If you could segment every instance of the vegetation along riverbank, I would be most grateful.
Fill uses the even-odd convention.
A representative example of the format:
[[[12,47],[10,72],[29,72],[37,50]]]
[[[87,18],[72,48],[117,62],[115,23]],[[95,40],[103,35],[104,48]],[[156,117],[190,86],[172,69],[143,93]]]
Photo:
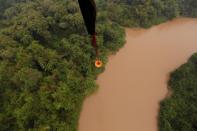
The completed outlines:
[[[82,103],[85,97],[93,92],[97,87],[95,81],[98,74],[102,72],[105,68],[99,69],[95,69],[92,63],[95,58],[95,54],[90,44],[90,40],[85,29],[78,5],[76,0],[0,0],[0,130],[5,131],[14,130],[18,131],[37,130],[66,131],[76,131],[77,129],[79,115]],[[124,45],[125,41],[125,34],[123,26],[136,27],[149,27],[179,16],[197,17],[197,0],[191,0],[184,1],[180,0],[127,0],[96,0],[98,11],[97,25],[98,45],[101,52],[101,58],[106,64],[108,54],[116,51]]]

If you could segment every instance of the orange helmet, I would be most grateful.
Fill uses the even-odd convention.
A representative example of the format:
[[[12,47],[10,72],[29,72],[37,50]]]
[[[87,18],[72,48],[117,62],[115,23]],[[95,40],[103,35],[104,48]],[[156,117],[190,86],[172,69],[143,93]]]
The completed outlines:
[[[96,60],[95,63],[95,67],[97,68],[101,68],[103,64],[101,60]]]

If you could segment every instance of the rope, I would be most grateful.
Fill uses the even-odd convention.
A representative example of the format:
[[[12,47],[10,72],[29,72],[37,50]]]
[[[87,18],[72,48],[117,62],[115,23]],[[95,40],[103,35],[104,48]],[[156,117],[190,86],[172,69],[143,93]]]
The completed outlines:
[[[98,46],[97,45],[96,34],[95,32],[92,36],[92,46],[93,46],[95,50],[96,56],[97,58],[99,55]]]

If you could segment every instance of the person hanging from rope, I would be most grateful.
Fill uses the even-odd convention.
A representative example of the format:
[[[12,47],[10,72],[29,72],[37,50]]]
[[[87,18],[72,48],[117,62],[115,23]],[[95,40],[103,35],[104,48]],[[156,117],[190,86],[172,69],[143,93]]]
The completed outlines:
[[[95,30],[96,24],[96,14],[97,14],[95,1],[93,0],[78,0],[78,1],[82,15],[88,32],[88,34],[92,36],[92,46],[94,47],[97,59],[95,62],[95,66],[98,68],[100,68],[102,65],[102,61],[98,60],[99,54],[96,38],[96,28]]]

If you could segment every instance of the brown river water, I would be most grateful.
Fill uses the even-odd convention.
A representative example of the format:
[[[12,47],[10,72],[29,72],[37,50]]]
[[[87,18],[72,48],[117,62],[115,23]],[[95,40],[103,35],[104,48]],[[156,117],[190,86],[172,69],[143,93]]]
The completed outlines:
[[[79,122],[79,131],[158,131],[157,121],[159,108],[159,102],[165,98],[168,92],[167,87],[167,83],[169,79],[169,73],[178,68],[181,64],[185,63],[190,56],[197,51],[197,19],[180,18],[169,22],[155,26],[149,29],[132,29],[126,28],[126,39],[127,41],[125,45],[116,55],[110,56],[105,72],[99,76],[97,82],[100,87],[97,92],[87,98],[84,103]]]

